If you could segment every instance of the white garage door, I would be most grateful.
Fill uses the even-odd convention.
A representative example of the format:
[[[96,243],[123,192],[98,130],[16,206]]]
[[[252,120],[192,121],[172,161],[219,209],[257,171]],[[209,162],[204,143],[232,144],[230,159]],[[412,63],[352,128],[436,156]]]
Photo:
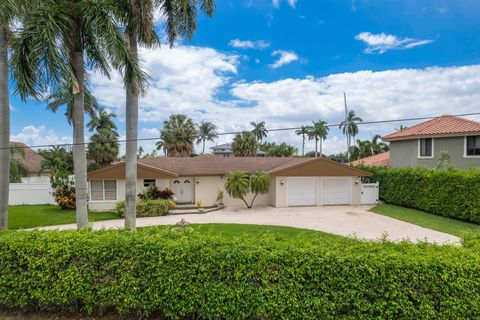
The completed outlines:
[[[340,205],[351,204],[352,190],[352,180],[350,177],[346,178],[322,178],[322,205]]]
[[[317,205],[317,177],[289,177],[287,180],[287,194],[288,192],[287,200],[288,206],[312,206]]]

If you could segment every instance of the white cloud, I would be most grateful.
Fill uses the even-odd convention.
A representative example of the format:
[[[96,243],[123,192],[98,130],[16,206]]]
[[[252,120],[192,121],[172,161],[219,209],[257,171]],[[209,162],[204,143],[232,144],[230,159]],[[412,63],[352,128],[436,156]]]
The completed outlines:
[[[12,141],[21,142],[31,146],[34,145],[40,145],[63,144],[67,144],[72,142],[72,136],[65,136],[61,137],[56,134],[53,130],[48,130],[45,125],[36,126],[31,124],[30,126],[26,126],[18,133],[10,136]]]
[[[278,58],[273,64],[269,65],[272,68],[278,68],[285,65],[289,64],[295,61],[299,60],[299,59],[298,55],[294,52],[292,51],[276,50],[272,52],[272,56],[279,56]]]
[[[264,49],[270,46],[270,42],[265,40],[259,40],[255,41],[247,40],[234,39],[229,42],[229,46],[236,48],[249,49]]]
[[[298,0],[287,0],[289,6],[293,8],[297,7],[296,6],[296,2],[297,4]],[[279,8],[280,4],[280,0],[272,0],[272,3],[275,8]]]
[[[410,49],[422,45],[428,44],[433,42],[433,40],[425,39],[427,40],[419,40],[411,38],[400,38],[394,35],[383,33],[373,34],[369,32],[363,32],[356,35],[355,38],[357,40],[362,41],[367,44],[367,48],[363,51],[366,53],[377,53],[382,54],[389,50],[402,49]]]

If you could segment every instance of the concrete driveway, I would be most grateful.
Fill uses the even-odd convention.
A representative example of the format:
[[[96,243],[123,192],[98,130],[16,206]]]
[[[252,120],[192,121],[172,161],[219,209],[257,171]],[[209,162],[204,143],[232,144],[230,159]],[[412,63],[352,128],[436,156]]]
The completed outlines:
[[[457,244],[461,241],[458,237],[429,229],[384,216],[369,212],[370,206],[326,206],[322,207],[293,207],[285,208],[259,207],[251,209],[239,208],[229,208],[204,214],[190,214],[145,218],[137,218],[137,227],[160,225],[171,225],[183,219],[191,223],[203,223],[250,224],[284,226],[288,226],[321,231],[344,236],[353,236],[363,239],[378,239],[385,235],[391,241],[409,240],[413,242],[424,241],[441,244]],[[95,222],[92,229],[124,228],[124,219]],[[58,230],[75,229],[75,224],[37,228],[41,230]]]

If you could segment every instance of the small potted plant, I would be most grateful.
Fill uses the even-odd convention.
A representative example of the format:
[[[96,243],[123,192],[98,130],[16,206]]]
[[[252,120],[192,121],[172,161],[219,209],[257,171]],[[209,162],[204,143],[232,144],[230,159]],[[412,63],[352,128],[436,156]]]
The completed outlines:
[[[196,201],[197,208],[199,209],[199,212],[204,212],[203,205],[204,203],[202,202],[204,201],[200,199]]]

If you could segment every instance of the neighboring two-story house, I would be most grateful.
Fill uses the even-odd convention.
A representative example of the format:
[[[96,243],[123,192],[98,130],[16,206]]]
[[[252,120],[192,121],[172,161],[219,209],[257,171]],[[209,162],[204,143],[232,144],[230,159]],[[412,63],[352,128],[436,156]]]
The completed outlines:
[[[451,165],[456,168],[467,169],[471,167],[480,167],[480,122],[470,120],[448,115],[444,115],[422,123],[407,128],[382,137],[382,140],[390,143],[390,167],[421,167],[432,168],[436,167],[443,151],[448,153]]]
[[[212,154],[221,156],[226,157],[233,157],[233,153],[231,145],[231,143],[227,143],[219,145],[212,147],[211,146],[212,152]],[[265,151],[257,150],[256,155],[258,157],[265,157],[266,155]]]

